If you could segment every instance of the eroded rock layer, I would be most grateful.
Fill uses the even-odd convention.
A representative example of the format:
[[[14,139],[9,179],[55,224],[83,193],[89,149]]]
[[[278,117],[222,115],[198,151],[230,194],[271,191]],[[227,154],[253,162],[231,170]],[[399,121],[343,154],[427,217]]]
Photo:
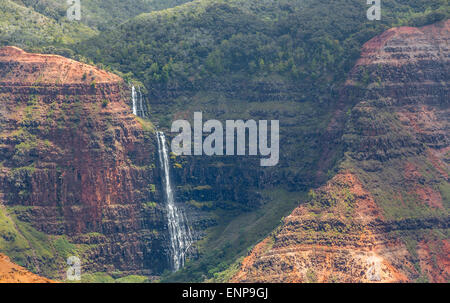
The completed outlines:
[[[345,152],[338,174],[324,186],[310,193],[310,201],[299,206],[272,235],[257,245],[245,260],[231,281],[262,282],[402,282],[420,281],[448,282],[450,278],[449,187],[448,177],[450,112],[449,108],[450,24],[449,20],[421,28],[402,27],[391,29],[365,44],[361,57],[352,71],[340,98],[342,103],[353,106],[352,110],[337,117],[329,129],[346,124],[341,132],[332,129],[334,135],[341,134]]]
[[[138,120],[132,115],[129,105],[130,91],[119,77],[96,68],[58,56],[30,54],[13,47],[0,48],[0,207],[0,214],[8,224],[0,233],[0,250],[19,263],[36,272],[52,278],[63,278],[67,267],[66,258],[72,255],[81,256],[83,271],[88,272],[115,272],[121,275],[132,273],[152,274],[159,273],[167,267],[166,225],[160,198],[155,144],[150,122]]]

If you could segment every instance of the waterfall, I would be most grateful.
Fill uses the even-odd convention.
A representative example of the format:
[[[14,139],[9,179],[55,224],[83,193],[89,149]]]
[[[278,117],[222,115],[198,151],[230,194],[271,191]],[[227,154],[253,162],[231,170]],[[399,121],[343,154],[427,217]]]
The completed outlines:
[[[190,247],[192,243],[192,237],[183,212],[175,206],[174,196],[170,179],[170,167],[169,158],[165,136],[163,132],[157,132],[159,160],[163,176],[163,185],[165,193],[167,214],[170,239],[171,253],[171,258],[173,270],[176,271],[184,266],[186,252]]]
[[[144,102],[142,93],[139,86],[138,87],[137,91],[134,85],[132,87],[132,107],[133,113],[136,117],[137,116],[145,118]]]
[[[139,86],[138,89],[138,90],[140,98],[140,103],[141,115],[144,119],[145,118],[145,114],[143,104],[143,97]]]
[[[132,106],[133,114],[137,116],[137,111],[136,102],[137,104],[136,90],[134,86],[132,86]]]

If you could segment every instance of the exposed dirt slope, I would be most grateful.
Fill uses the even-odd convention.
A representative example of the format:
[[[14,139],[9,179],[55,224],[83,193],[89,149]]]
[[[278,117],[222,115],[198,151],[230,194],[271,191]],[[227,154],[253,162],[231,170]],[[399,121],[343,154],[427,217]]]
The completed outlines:
[[[13,263],[10,260],[7,256],[0,254],[0,283],[52,283],[53,281],[39,276],[34,274],[30,272],[24,268]]]
[[[30,84],[90,84],[92,80],[96,83],[115,83],[122,82],[121,78],[115,75],[99,69],[95,67],[56,55],[50,55],[27,53],[21,49],[16,47],[9,46],[0,49],[0,60],[1,64],[0,75],[0,83],[4,84],[9,83]]]

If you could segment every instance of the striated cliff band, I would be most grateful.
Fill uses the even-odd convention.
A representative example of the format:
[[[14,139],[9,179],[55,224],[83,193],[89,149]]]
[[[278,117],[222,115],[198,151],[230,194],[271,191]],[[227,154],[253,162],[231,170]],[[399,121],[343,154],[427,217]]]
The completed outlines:
[[[302,204],[283,220],[283,224],[254,248],[230,281],[295,282],[409,282],[416,281],[449,282],[449,215],[450,187],[448,182],[449,144],[449,20],[421,28],[393,28],[365,44],[360,58],[339,94],[337,110],[324,133],[307,135],[291,132],[285,138],[299,140],[309,137],[319,149],[287,148],[298,153],[310,154],[312,150],[321,160],[291,171],[298,155],[293,152],[285,174],[275,170],[262,172],[252,169],[250,158],[237,165],[234,159],[220,161],[173,157],[173,175],[179,200],[185,202],[192,229],[201,233],[222,219],[207,212],[218,204],[229,212],[217,212],[223,216],[233,216],[233,207],[253,209],[268,201],[263,187],[286,182],[293,189],[314,184],[314,176],[322,181],[336,154],[344,151],[337,173],[327,184],[309,193],[309,201]],[[81,258],[83,275],[87,282],[93,273],[107,273],[108,279],[99,274],[90,281],[126,278],[131,275],[140,282],[155,278],[170,268],[170,244],[157,156],[157,144],[153,126],[148,120],[133,116],[129,105],[131,92],[120,77],[91,66],[55,55],[30,54],[16,47],[0,48],[0,252],[35,274],[29,273],[0,256],[0,280],[47,282],[33,274],[64,281],[67,268],[66,258],[75,255]],[[217,243],[246,240],[250,226],[264,237],[275,225],[264,225],[271,212],[280,214],[281,204],[257,214],[224,229],[239,228],[239,232],[227,237],[217,232]],[[289,125],[297,126],[300,115],[289,114]],[[260,87],[257,92],[266,97],[269,93]]]
[[[167,228],[159,192],[159,170],[155,169],[156,157],[156,143],[151,122],[133,116],[129,107],[130,91],[120,77],[84,64],[55,55],[30,54],[14,47],[0,48],[0,223],[0,250],[15,262],[38,274],[55,279],[64,279],[67,268],[66,259],[73,255],[81,257],[83,272],[113,272],[117,278],[131,274],[152,275],[159,274],[168,267]]]
[[[416,281],[448,282],[450,278],[450,245],[449,228],[450,188],[448,176],[450,156],[449,135],[449,116],[450,20],[421,28],[402,27],[391,29],[367,42],[363,48],[361,56],[340,94],[341,109],[352,108],[347,111],[339,110],[329,128],[330,138],[344,143],[344,159],[340,164],[338,174],[325,185],[310,193],[310,202],[302,204],[283,220],[282,225],[267,238],[256,246],[242,262],[239,270],[230,280],[234,282],[408,282]]]

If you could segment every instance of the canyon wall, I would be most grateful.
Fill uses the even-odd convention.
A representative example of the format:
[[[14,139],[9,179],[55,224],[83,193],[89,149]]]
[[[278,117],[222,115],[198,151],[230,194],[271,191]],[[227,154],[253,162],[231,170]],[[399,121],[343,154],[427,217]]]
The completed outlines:
[[[0,251],[35,272],[51,278],[63,278],[67,269],[66,258],[74,254],[81,258],[84,272],[106,272],[120,275],[135,274],[157,275],[168,267],[167,227],[161,193],[159,171],[156,167],[157,147],[151,123],[133,116],[129,104],[131,95],[122,78],[94,67],[58,56],[31,54],[14,47],[0,48],[0,214],[7,224],[0,231]]]
[[[344,158],[340,164],[338,174],[319,189],[310,192],[310,201],[301,203],[270,236],[256,246],[242,262],[240,269],[230,280],[236,282],[408,282],[416,281],[448,282],[450,277],[449,197],[448,169],[449,159],[449,112],[450,20],[421,28],[402,27],[391,29],[364,44],[360,59],[352,71],[338,101],[342,108],[329,125],[329,139],[342,141],[344,145]],[[326,161],[326,151],[323,156]]]

